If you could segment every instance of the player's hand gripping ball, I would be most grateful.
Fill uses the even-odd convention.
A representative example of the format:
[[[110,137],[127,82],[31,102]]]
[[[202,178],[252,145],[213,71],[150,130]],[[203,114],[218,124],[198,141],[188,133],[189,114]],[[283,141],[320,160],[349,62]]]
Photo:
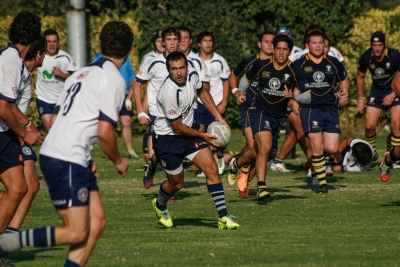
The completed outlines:
[[[231,137],[231,129],[221,122],[216,121],[214,122],[213,122],[208,126],[207,131],[209,134],[213,134],[217,136],[219,138],[212,140],[221,147],[225,147],[230,143]]]

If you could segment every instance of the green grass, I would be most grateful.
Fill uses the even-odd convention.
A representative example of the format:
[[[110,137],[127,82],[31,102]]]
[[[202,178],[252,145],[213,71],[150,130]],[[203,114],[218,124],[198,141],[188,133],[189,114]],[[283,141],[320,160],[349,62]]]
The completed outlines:
[[[235,188],[228,186],[223,175],[228,210],[242,226],[241,230],[233,231],[218,230],[217,225],[218,216],[212,200],[207,191],[204,178],[196,178],[194,169],[188,169],[185,174],[185,188],[176,194],[177,203],[168,206],[175,227],[166,230],[158,223],[150,202],[158,193],[158,183],[166,177],[160,169],[155,178],[156,185],[146,191],[142,186],[142,161],[132,161],[127,178],[118,176],[111,162],[107,162],[97,146],[92,154],[100,172],[99,184],[108,222],[106,229],[86,266],[400,266],[400,229],[398,225],[400,220],[399,171],[395,170],[388,183],[382,183],[377,175],[378,162],[370,171],[362,173],[337,173],[328,180],[330,188],[329,194],[315,194],[311,187],[311,180],[297,166],[305,160],[298,147],[296,159],[286,161],[287,167],[295,171],[285,174],[268,172],[267,185],[273,196],[266,202],[260,203],[255,200],[256,181],[251,182],[252,199],[239,199]],[[6,258],[18,266],[62,266],[67,252],[67,247],[51,248],[29,248],[11,254]],[[41,176],[41,188],[21,229],[50,225],[62,225],[51,203],[44,182]],[[239,150],[243,145],[243,139],[240,133],[235,131],[230,149]],[[378,140],[379,155],[383,155],[386,137],[382,135]],[[135,141],[136,151],[140,151],[141,141],[138,137]],[[120,152],[125,152],[119,139]]]

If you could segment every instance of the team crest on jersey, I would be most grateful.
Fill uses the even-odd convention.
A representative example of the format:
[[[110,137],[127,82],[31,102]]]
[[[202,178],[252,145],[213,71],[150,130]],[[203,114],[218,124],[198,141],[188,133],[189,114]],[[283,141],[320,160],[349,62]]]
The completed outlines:
[[[331,72],[331,68],[333,68],[329,65],[326,65],[326,70],[327,72]]]
[[[270,73],[271,72],[263,71],[261,75],[262,75],[263,78],[270,78]]]
[[[312,66],[307,66],[309,67],[305,67],[304,70],[306,73],[309,72],[313,72],[313,70]]]
[[[285,75],[284,73],[284,79],[283,77],[284,81],[288,81],[290,77],[290,75],[286,73]]]
[[[312,128],[319,128],[319,125],[317,121],[313,121],[312,124]]]
[[[275,90],[279,89],[281,87],[281,83],[279,79],[277,78],[273,78],[269,80],[269,85],[270,89]]]
[[[89,195],[88,193],[88,189],[83,187],[84,188],[80,188],[77,193],[77,197],[79,201],[83,203],[87,201]]]
[[[377,68],[375,71],[375,75],[379,77],[381,77],[384,73],[385,75],[385,71],[381,68]]]
[[[386,69],[390,69],[390,67],[391,63],[389,62],[387,62],[386,65]]]
[[[56,65],[59,69],[60,68],[62,67],[62,63],[61,62],[57,62]]]
[[[85,71],[85,72],[79,74],[76,79],[79,80],[80,80],[86,77],[89,73],[89,71]]]
[[[32,153],[32,152],[30,148],[28,147],[23,147],[22,150],[23,154],[28,156],[33,154]]]
[[[324,81],[325,77],[324,73],[320,72],[322,71],[318,71],[313,74],[313,78],[315,82],[320,83]]]
[[[213,68],[210,69],[210,74],[214,75],[216,72],[217,71]]]

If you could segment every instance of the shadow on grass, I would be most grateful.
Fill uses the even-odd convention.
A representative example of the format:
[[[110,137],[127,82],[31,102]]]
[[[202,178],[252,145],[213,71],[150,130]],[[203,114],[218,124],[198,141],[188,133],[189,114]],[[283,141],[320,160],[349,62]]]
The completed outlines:
[[[195,196],[204,195],[201,193],[188,192],[188,190],[181,190],[174,194],[173,198],[176,200],[182,200],[186,198]],[[150,201],[158,196],[158,191],[157,193],[141,194],[145,199]]]
[[[382,204],[379,206],[385,206],[383,207],[388,206],[400,206],[400,201],[393,201],[395,202],[391,202],[386,204]]]
[[[8,254],[7,258],[5,259],[11,263],[17,263],[23,261],[32,261],[36,259],[36,254],[39,254],[43,252],[62,250],[65,248],[59,247],[54,247],[50,248],[37,248],[25,249]],[[46,256],[40,255],[40,257],[44,259],[47,258],[54,258],[54,256],[48,255],[50,256]],[[34,264],[31,266],[35,266]]]
[[[213,227],[214,229],[217,225],[218,221],[216,220],[211,220],[203,218],[173,218],[174,226],[174,227],[193,226]]]

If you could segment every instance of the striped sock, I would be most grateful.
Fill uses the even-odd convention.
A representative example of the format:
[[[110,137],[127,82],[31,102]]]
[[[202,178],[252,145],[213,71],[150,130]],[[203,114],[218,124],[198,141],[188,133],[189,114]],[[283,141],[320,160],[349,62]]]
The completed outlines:
[[[390,154],[386,157],[385,164],[388,166],[390,166],[395,162],[399,160],[400,159],[396,157],[395,152],[394,153],[395,148],[394,148],[390,150]]]
[[[390,144],[391,146],[389,150],[388,151],[393,148],[397,146],[400,146],[400,136],[396,136],[392,134],[391,135],[391,140]]]
[[[207,185],[207,188],[211,196],[212,197],[217,210],[220,218],[221,218],[228,215],[225,199],[223,187],[222,183],[218,183],[218,184]]]
[[[11,227],[7,227],[5,233],[14,233],[19,232],[19,229]]]
[[[390,133],[387,137],[386,141],[387,149],[386,151],[390,151],[392,147],[392,133]]]
[[[325,168],[326,170],[325,163],[325,159],[324,155],[320,155],[318,156],[312,155],[312,164],[314,168],[316,177],[318,178],[319,184],[319,185],[326,184],[326,177]]]
[[[56,245],[55,238],[55,227],[42,227],[44,228],[40,228],[23,231],[20,232],[20,242],[23,248],[24,247],[30,246],[41,247],[49,247],[54,246]]]
[[[376,147],[376,134],[370,137],[366,136],[366,140],[372,147],[374,151],[374,155],[377,154]]]
[[[159,193],[157,199],[156,206],[159,210],[163,211],[166,210],[166,204],[169,199],[174,195],[172,194],[170,194],[163,189],[163,184],[160,185],[160,188]]]
[[[67,259],[64,265],[64,267],[83,267],[75,262],[71,261],[72,260]]]

